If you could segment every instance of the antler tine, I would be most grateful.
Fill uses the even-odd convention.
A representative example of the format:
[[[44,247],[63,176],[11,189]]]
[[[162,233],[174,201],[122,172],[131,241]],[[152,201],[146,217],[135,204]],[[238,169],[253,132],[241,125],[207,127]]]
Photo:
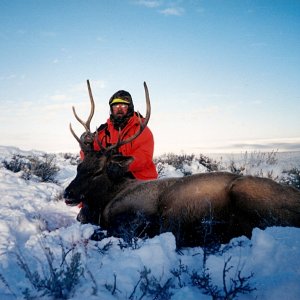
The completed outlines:
[[[98,127],[96,130],[95,139],[97,143],[100,148],[100,149],[104,154],[106,151],[106,149],[99,140],[98,137],[98,132],[99,134]]]
[[[80,119],[75,110],[75,108],[76,107],[72,106],[73,113],[78,122],[83,125],[86,131],[86,132],[90,132],[90,129],[87,125],[85,121],[84,123],[84,121]]]
[[[118,147],[122,145],[126,144],[132,141],[140,135],[143,131],[147,125],[149,121],[151,113],[151,107],[149,93],[148,88],[146,82],[144,82],[145,95],[146,101],[146,115],[143,123],[141,119],[139,114],[140,129],[134,135],[127,139],[120,142],[118,146]]]
[[[117,148],[120,143],[121,139],[121,128],[119,128],[118,133],[118,139],[117,143],[112,145],[113,146],[105,147],[103,146],[101,142],[97,139],[97,141],[98,145],[103,153],[106,153],[116,148]],[[96,132],[96,138],[98,135],[98,129]]]
[[[117,148],[125,144],[129,143],[139,136],[143,131],[146,127],[149,121],[151,113],[151,107],[149,93],[148,88],[146,82],[144,82],[145,95],[146,101],[146,116],[144,120],[144,122],[143,123],[139,114],[138,114],[140,126],[139,130],[133,135],[127,139],[122,141],[120,141],[120,129],[117,143],[107,148],[105,148],[105,151],[109,151],[113,149]]]
[[[88,79],[87,82],[88,89],[91,105],[91,107],[90,114],[86,123],[87,128],[90,130],[90,123],[94,114],[95,109],[95,105],[93,97],[92,92],[89,81]]]
[[[149,121],[151,113],[151,107],[149,93],[148,88],[146,82],[144,82],[145,95],[147,108],[146,113],[146,115],[144,123],[145,124],[147,125]]]
[[[74,137],[78,142],[79,144],[83,144],[80,139],[75,133],[72,127],[71,122],[69,125],[69,128],[71,132]]]
[[[88,151],[89,149],[89,147],[80,140],[80,139],[75,133],[72,127],[71,122],[69,125],[69,128],[72,134],[78,142],[79,143],[82,150],[84,151]]]
[[[72,106],[73,113],[75,117],[80,124],[82,124],[85,129],[86,133],[91,133],[90,127],[90,123],[94,114],[95,108],[95,104],[93,98],[91,89],[90,84],[88,79],[87,82],[87,83],[90,100],[91,106],[90,113],[88,118],[86,122],[83,121],[77,114],[74,106]],[[85,148],[85,145],[75,133],[70,123],[69,127],[72,134],[79,143],[80,144],[82,149]]]
[[[88,79],[87,82],[87,83],[90,100],[91,105],[90,114],[86,122],[83,121],[77,114],[74,106],[72,106],[73,113],[75,117],[78,121],[79,123],[83,125],[86,131],[86,132],[90,132],[90,123],[94,114],[95,108],[95,104],[93,98],[91,89],[90,84]]]

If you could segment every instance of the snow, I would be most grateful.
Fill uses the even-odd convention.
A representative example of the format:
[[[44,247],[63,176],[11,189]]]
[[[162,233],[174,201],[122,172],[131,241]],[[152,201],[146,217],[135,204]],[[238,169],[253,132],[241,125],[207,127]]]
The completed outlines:
[[[43,295],[43,291],[35,290],[20,265],[20,259],[25,262],[31,272],[37,271],[41,277],[49,276],[49,258],[53,258],[52,265],[58,270],[65,261],[69,263],[73,254],[80,253],[80,266],[83,271],[78,283],[68,295],[67,299],[130,299],[139,299],[143,296],[139,284],[141,272],[146,269],[151,271],[148,278],[155,278],[163,286],[172,277],[171,300],[187,300],[212,299],[210,295],[204,295],[202,291],[190,283],[191,279],[186,272],[181,274],[181,284],[169,271],[179,268],[180,263],[188,269],[190,273],[197,271],[200,275],[203,265],[204,250],[199,247],[183,249],[177,253],[174,236],[170,233],[162,234],[151,239],[137,241],[136,250],[131,247],[121,248],[119,239],[111,237],[98,242],[89,239],[96,227],[88,224],[84,225],[78,223],[75,218],[80,208],[66,206],[61,196],[64,189],[76,174],[76,167],[61,155],[56,155],[56,164],[61,168],[56,178],[58,183],[43,183],[36,179],[24,180],[21,172],[14,173],[1,166],[0,172],[0,299],[25,299],[22,292],[28,289],[36,299],[53,299],[48,295]],[[272,227],[265,230],[254,228],[251,240],[241,237],[232,240],[227,250],[219,253],[209,255],[206,262],[206,267],[211,275],[213,284],[223,288],[222,275],[225,262],[229,261],[230,269],[228,278],[236,278],[238,270],[245,277],[254,274],[249,281],[252,287],[256,289],[249,294],[239,294],[237,299],[300,299],[300,228]],[[3,160],[10,160],[13,155],[44,155],[41,151],[23,151],[17,148],[0,146],[0,165]],[[287,166],[299,168],[299,152],[298,156],[292,155],[282,156],[282,162],[275,165],[277,175]],[[170,166],[164,169],[164,176],[181,176],[174,168]],[[204,171],[197,165],[191,165],[189,171]],[[152,299],[155,297],[147,295],[142,299]]]

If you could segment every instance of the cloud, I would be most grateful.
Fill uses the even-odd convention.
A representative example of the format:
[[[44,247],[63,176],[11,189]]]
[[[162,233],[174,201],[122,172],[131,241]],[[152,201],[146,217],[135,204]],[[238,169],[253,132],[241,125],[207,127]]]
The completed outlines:
[[[3,80],[7,80],[16,79],[17,77],[17,75],[15,74],[8,74],[10,75],[2,76],[0,78],[1,82]]]
[[[268,46],[269,45],[265,42],[252,42],[250,45],[250,47],[257,48],[264,48]]]
[[[68,99],[68,97],[66,95],[62,94],[55,94],[57,95],[50,96],[50,99],[56,101],[64,101]]]
[[[204,14],[206,10],[203,8],[197,8],[196,11],[197,12],[200,14]]]
[[[214,105],[212,106],[203,107],[203,108],[197,110],[196,113],[197,115],[202,114],[206,115],[209,114],[209,115],[219,113],[221,110],[219,106]]]
[[[140,5],[151,9],[161,7],[162,9],[158,11],[161,14],[168,16],[180,16],[184,13],[184,9],[180,7],[176,6],[176,0],[175,2],[171,1],[155,0],[137,0],[133,2],[137,5]]]
[[[46,105],[42,108],[44,112],[48,113],[52,113],[63,112],[69,110],[70,110],[71,104],[66,102],[59,104],[50,104]]]
[[[106,41],[105,38],[98,36],[96,39],[97,42],[101,42],[101,43]]]
[[[268,143],[268,142],[264,143],[263,141],[260,143],[255,141],[251,142],[243,142],[243,141],[236,143],[229,143],[223,140],[216,143],[212,143],[211,141],[207,141],[205,144],[200,147],[193,147],[193,151],[203,151],[209,153],[230,153],[253,152],[270,152],[274,151],[283,152],[289,152],[300,151],[300,144],[299,139],[294,141],[288,142],[281,142],[279,138],[278,142],[272,142]]]
[[[134,2],[138,5],[146,6],[144,7],[151,8],[155,8],[161,6],[162,2],[163,1],[155,0],[138,0]]]
[[[285,138],[265,139],[242,141],[234,142],[230,144],[228,144],[228,148],[240,149],[245,150],[253,150],[270,151],[274,150],[285,151],[300,151],[300,137],[297,137],[293,138]]]
[[[46,37],[56,37],[57,36],[56,32],[48,31],[42,31],[40,32],[41,36]]]
[[[106,87],[105,81],[101,80],[94,80],[90,83],[94,86],[98,88],[102,89]]]
[[[22,35],[26,34],[28,32],[24,29],[18,29],[17,32],[17,34]]]
[[[180,7],[170,7],[172,8],[168,8],[161,10],[160,9],[160,13],[165,15],[168,16],[179,16],[183,15],[184,11],[184,9]]]
[[[283,143],[283,142],[277,142],[273,143],[265,143],[267,144],[261,143],[244,143],[234,144],[229,147],[231,147],[239,149],[256,149],[268,151],[279,149],[281,151],[300,151],[300,143],[298,142]]]
[[[71,93],[82,93],[86,94],[88,90],[87,89],[87,83],[85,82],[81,82],[79,83],[74,85],[69,88],[71,89],[69,89]],[[92,90],[95,88],[99,88],[102,89],[106,87],[106,85],[105,81],[101,80],[90,80],[89,79]]]
[[[250,101],[250,103],[255,105],[259,105],[263,103],[263,101],[259,100],[252,100],[254,101]]]

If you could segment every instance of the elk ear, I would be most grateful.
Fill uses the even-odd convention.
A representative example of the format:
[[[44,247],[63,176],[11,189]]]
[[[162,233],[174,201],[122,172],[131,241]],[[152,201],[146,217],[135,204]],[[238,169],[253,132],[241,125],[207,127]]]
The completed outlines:
[[[127,156],[117,155],[112,157],[110,163],[117,165],[122,168],[126,168],[127,169],[130,164],[134,161],[134,158],[131,156]]]
[[[106,169],[108,177],[112,180],[116,182],[125,177],[128,170],[129,165],[134,159],[133,157],[129,156],[116,155],[112,157],[107,165]]]

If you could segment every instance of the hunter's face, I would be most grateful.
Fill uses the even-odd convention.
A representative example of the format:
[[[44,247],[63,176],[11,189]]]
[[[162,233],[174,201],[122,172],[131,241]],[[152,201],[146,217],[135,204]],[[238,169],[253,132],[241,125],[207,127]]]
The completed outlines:
[[[128,109],[128,105],[126,104],[122,104],[118,103],[120,104],[114,104],[112,107],[112,112],[113,116],[118,117],[116,118],[121,118],[125,116],[126,114],[127,116]]]

